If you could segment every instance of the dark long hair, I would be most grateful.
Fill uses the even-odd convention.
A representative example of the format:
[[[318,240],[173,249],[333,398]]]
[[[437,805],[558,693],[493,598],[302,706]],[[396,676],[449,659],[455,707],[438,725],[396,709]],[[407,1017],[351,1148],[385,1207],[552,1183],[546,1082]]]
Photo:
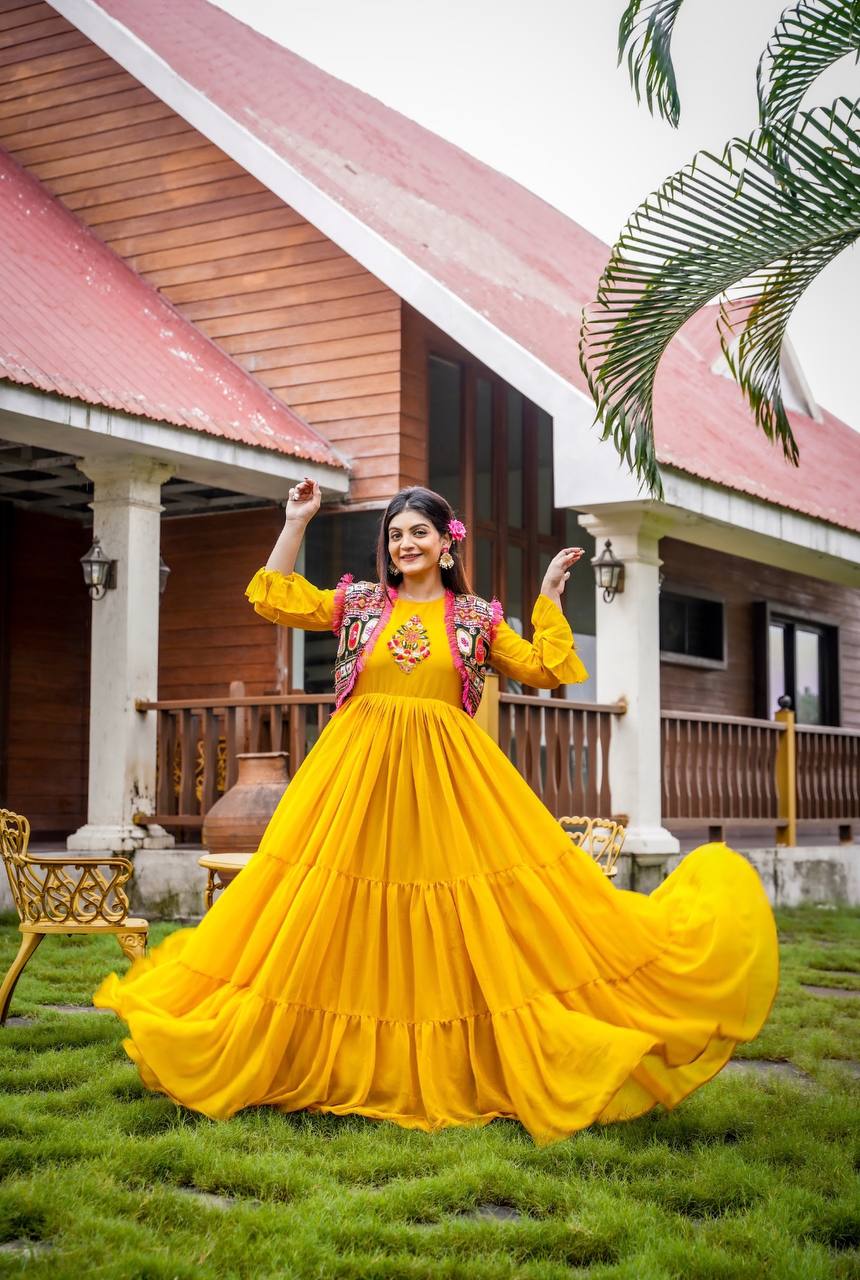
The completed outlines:
[[[420,486],[403,488],[391,500],[382,517],[377,547],[377,569],[380,583],[388,587],[397,587],[401,575],[394,576],[390,571],[388,543],[388,532],[391,519],[408,509],[419,512],[443,535],[449,532],[448,523],[454,516],[454,512],[447,500],[438,493]],[[465,573],[459,543],[452,542],[450,550],[454,563],[450,569],[441,568],[443,586],[457,594],[471,594],[471,588]]]

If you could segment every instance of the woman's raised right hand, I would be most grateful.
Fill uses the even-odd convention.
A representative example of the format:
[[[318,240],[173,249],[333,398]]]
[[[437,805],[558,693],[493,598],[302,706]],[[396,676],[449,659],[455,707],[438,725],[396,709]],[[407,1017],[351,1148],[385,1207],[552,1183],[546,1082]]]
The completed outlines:
[[[297,521],[305,524],[310,521],[320,508],[321,502],[321,492],[319,484],[312,480],[305,478],[289,490],[288,499],[285,510],[285,517],[287,521]]]

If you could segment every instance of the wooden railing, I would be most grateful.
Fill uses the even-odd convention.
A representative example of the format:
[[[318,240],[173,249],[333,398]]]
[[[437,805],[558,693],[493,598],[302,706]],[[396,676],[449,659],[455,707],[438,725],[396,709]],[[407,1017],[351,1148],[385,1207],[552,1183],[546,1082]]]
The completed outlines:
[[[799,822],[819,822],[827,820],[841,827],[850,827],[850,823],[860,821],[860,732],[832,727],[803,725],[796,728],[796,767],[797,811]],[[839,831],[842,838],[850,838],[850,831]]]
[[[175,827],[200,828],[206,813],[222,793],[236,782],[238,755],[245,752],[286,751],[289,775],[293,775],[327,722],[334,706],[334,695],[293,693],[284,695],[245,696],[242,682],[233,682],[228,697],[214,699],[137,701],[137,711],[157,714],[157,759],[156,814],[139,816],[141,821]]]
[[[776,766],[779,742],[786,729],[782,722],[664,710],[661,714],[662,740],[662,812],[664,821],[717,826],[731,820],[741,820],[750,825],[776,823],[781,813],[776,784]]]
[[[851,824],[860,821],[860,732],[827,727],[796,725],[793,711],[786,709],[770,720],[669,711],[661,712],[662,744],[662,818],[670,828],[707,826],[716,837],[727,824],[774,829],[777,844],[795,845],[798,826],[837,826],[840,839],[851,840]]]
[[[237,780],[236,756],[242,752],[286,751],[289,775],[293,775],[324,727],[334,707],[334,695],[298,693],[247,697],[241,682],[233,682],[229,697],[213,699],[137,701],[137,711],[157,715],[157,759],[156,814],[139,815],[139,821],[191,829],[200,828],[204,817],[217,798]],[[611,816],[610,751],[613,718],[625,712],[624,704],[604,705],[499,693],[497,677],[489,677],[477,722],[493,735],[532,788],[554,813]]]
[[[498,741],[501,748],[547,807],[556,815],[565,814],[612,816],[610,758],[613,720],[627,711],[625,704],[594,704],[563,699],[502,693],[498,695]],[[485,698],[493,698],[493,683],[489,681]]]
[[[775,721],[664,710],[661,715],[663,820],[670,827],[708,827],[716,838],[727,824],[775,829],[777,843],[796,844],[798,825],[838,826],[840,839],[851,840],[851,826],[860,822],[860,732],[819,726],[795,726],[793,712],[781,711]],[[334,707],[334,695],[297,693],[247,697],[240,682],[232,684],[228,698],[137,702],[137,710],[158,716],[158,754],[156,814],[139,816],[141,821],[198,830],[211,804],[237,780],[236,756],[242,752],[285,751],[291,777],[326,724]],[[613,725],[626,709],[625,704],[598,704],[499,692],[497,678],[489,677],[478,719],[551,812],[612,816],[611,755]]]

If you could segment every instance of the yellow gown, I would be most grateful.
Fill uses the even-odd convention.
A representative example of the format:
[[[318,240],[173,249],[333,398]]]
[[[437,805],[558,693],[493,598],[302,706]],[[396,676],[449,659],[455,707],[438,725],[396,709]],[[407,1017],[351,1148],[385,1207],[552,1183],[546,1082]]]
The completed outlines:
[[[176,932],[120,979],[111,974],[95,995],[95,1004],[114,1009],[129,1026],[126,1048],[147,1086],[214,1118],[254,1105],[360,1114],[426,1130],[516,1116],[539,1143],[557,1140],[593,1122],[635,1117],[659,1102],[671,1108],[722,1068],[737,1042],[754,1038],[769,1012],[778,980],[777,944],[772,914],[757,875],[743,858],[720,843],[698,848],[648,897],[614,888],[588,856],[575,847],[494,742],[461,709],[461,681],[451,658],[441,599],[423,604],[399,600],[350,697],[332,719],[289,785],[254,857],[196,928]],[[553,602],[540,596],[533,612],[534,644],[500,623],[490,660],[498,671],[535,687],[585,679],[568,624]],[[332,622],[333,592],[318,590],[299,576],[259,571],[247,592],[259,614],[288,626],[325,631]],[[424,625],[430,653],[408,671],[388,641],[415,615]]]

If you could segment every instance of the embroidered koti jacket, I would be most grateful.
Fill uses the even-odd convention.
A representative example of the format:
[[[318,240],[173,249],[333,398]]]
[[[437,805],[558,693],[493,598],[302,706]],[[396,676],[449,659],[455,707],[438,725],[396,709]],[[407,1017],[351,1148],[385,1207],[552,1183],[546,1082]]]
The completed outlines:
[[[447,593],[445,603],[445,631],[453,663],[461,682],[461,705],[471,715],[476,714],[488,667],[531,687],[546,688],[587,680],[588,674],[577,654],[569,624],[556,604],[541,594],[532,613],[534,641],[527,641],[507,624],[497,601],[486,601],[479,597]],[[285,576],[276,571],[260,569],[245,592],[258,614],[273,622],[310,631],[333,631],[339,640],[334,672],[336,699],[338,707],[350,696],[370,653],[385,630],[398,594],[372,582],[353,582],[348,574],[333,591],[318,589],[296,572]]]
[[[365,581],[354,582],[351,575],[344,575],[334,593],[333,630],[339,639],[334,671],[336,706],[340,706],[353,690],[357,678],[377,638],[384,630],[397,593],[378,584]],[[446,631],[453,660],[461,678],[463,708],[474,717],[480,703],[496,628],[503,617],[499,600],[488,602],[474,595],[456,595],[448,590],[446,594]]]

